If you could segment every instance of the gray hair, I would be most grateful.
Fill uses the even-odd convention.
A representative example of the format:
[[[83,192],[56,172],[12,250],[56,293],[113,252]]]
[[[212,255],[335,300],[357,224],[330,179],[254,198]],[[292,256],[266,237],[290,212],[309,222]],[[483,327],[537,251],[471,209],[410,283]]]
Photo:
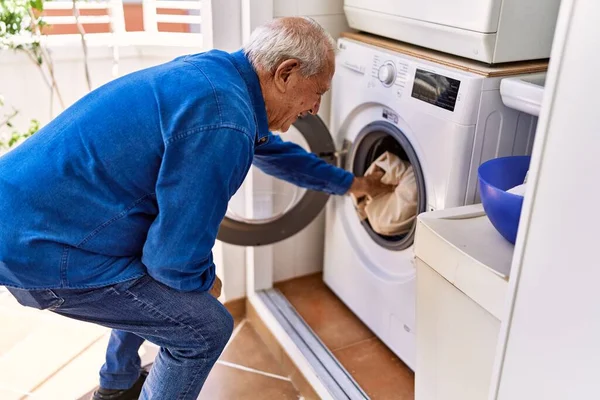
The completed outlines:
[[[284,61],[288,59],[297,59],[300,63],[300,72],[305,76],[312,76],[322,71],[328,59],[327,53],[336,51],[336,43],[329,33],[310,17],[288,17],[274,20],[255,29],[252,33],[248,43],[242,49],[256,70],[262,70],[273,72]]]

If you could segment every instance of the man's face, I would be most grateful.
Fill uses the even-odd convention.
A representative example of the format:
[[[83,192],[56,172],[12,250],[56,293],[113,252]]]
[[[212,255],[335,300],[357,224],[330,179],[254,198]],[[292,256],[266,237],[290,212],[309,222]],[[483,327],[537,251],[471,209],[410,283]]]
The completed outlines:
[[[275,71],[273,84],[270,89],[274,91],[269,97],[271,105],[267,101],[267,111],[269,123],[269,129],[273,131],[286,132],[299,116],[309,114],[318,114],[322,95],[329,90],[335,69],[334,55],[333,51],[329,56],[324,70],[310,77],[303,76],[300,72],[300,63],[296,60],[286,60]]]

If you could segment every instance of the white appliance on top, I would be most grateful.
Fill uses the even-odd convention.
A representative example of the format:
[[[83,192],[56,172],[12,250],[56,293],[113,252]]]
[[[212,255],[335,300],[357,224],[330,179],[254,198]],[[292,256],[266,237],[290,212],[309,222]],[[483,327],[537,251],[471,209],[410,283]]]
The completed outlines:
[[[331,131],[338,148],[348,148],[345,167],[359,176],[383,151],[392,151],[413,164],[419,190],[419,212],[455,207],[477,202],[477,167],[483,162],[497,156],[531,154],[537,119],[504,106],[499,91],[501,78],[490,78],[458,68],[449,67],[344,38],[338,41],[339,53],[336,59],[336,72],[332,87],[332,110]],[[374,232],[367,223],[359,221],[351,197],[345,196],[332,199],[327,206],[325,244],[324,281],[353,312],[394,352],[412,369],[415,365],[415,269],[413,249],[414,227],[408,234],[395,237],[383,237]]]
[[[549,58],[560,0],[418,0],[344,0],[344,8],[350,27],[363,31],[401,41],[491,64],[527,60]]]

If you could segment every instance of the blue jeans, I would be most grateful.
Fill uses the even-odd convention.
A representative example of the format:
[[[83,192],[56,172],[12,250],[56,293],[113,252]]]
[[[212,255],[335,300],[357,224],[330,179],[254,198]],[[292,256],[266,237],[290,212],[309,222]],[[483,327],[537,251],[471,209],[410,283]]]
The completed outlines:
[[[39,309],[47,309],[64,316],[113,328],[107,351],[106,362],[101,371],[100,386],[109,389],[128,389],[139,378],[140,370],[139,348],[145,339],[161,347],[142,390],[141,399],[158,399],[162,400],[181,399],[196,399],[209,373],[230,338],[233,328],[233,319],[224,306],[208,292],[179,292],[156,281],[147,275],[138,278],[102,288],[82,289],[27,290],[8,288],[21,304]]]

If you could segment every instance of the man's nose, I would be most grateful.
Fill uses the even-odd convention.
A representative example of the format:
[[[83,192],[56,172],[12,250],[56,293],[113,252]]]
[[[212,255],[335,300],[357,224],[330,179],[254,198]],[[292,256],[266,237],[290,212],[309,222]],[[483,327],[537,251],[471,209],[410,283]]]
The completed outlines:
[[[313,106],[309,112],[313,115],[316,115],[318,112],[320,108],[321,99],[319,99]]]

